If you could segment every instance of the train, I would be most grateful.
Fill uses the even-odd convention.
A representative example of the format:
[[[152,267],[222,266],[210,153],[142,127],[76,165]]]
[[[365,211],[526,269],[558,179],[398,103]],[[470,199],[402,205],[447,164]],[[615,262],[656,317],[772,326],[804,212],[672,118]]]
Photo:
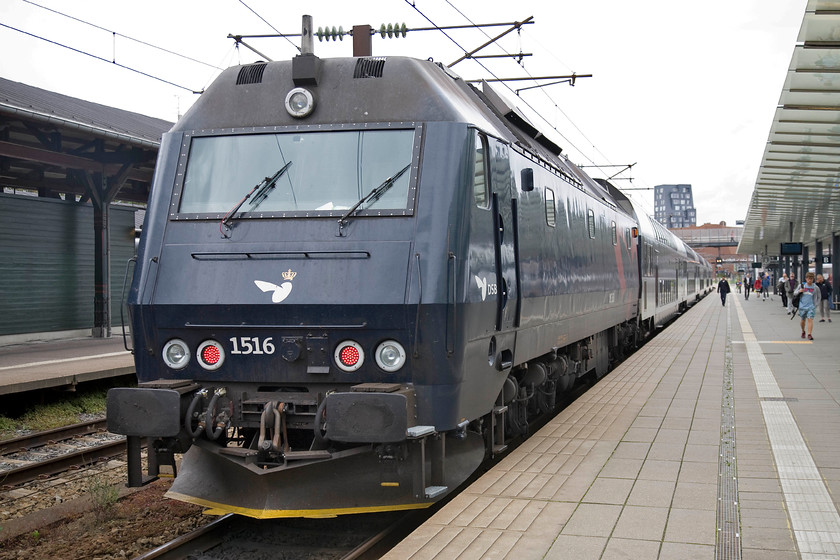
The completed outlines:
[[[592,179],[489,83],[471,84],[440,63],[406,57],[321,58],[306,51],[290,60],[247,64],[226,69],[162,139],[136,262],[126,298],[138,386],[110,389],[107,400],[108,431],[129,436],[129,485],[138,486],[158,476],[174,476],[168,497],[255,518],[312,517],[425,508],[448,496],[486,461],[529,432],[534,419],[554,411],[561,397],[585,376],[599,378],[643,341],[714,288],[711,265],[608,181]],[[148,473],[140,468],[140,438],[148,438]]]

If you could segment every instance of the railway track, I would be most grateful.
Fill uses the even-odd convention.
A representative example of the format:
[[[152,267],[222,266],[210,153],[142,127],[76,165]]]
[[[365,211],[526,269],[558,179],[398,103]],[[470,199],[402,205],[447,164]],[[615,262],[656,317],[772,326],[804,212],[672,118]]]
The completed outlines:
[[[34,480],[40,477],[53,475],[70,469],[89,465],[105,459],[117,456],[125,452],[126,444],[125,437],[107,433],[105,420],[94,420],[52,430],[30,434],[0,442],[0,486],[13,486]]]
[[[366,556],[376,547],[405,534],[427,517],[423,512],[390,512],[323,519],[282,519],[258,520],[229,514],[140,556],[134,560],[240,560],[256,558],[338,560],[359,560],[378,556]]]

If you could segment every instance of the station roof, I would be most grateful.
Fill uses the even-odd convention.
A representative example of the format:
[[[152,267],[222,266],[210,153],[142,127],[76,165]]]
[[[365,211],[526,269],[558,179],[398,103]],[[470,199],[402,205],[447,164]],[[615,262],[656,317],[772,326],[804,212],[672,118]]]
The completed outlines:
[[[816,240],[824,240],[840,229],[840,0],[808,0],[804,17],[776,111],[750,203],[738,253],[778,255],[780,243],[791,241],[813,245]]]
[[[118,199],[145,203],[148,194],[161,135],[172,127],[171,122],[75,98],[16,82],[0,78],[0,186],[39,190],[40,196],[57,196],[61,194],[86,195],[84,174],[101,173],[108,177],[119,176],[123,182]]]

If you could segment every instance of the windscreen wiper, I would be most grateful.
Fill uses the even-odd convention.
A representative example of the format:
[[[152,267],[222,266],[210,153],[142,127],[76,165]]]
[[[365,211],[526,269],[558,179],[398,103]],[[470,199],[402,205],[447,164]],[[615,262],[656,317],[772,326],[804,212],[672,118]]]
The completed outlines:
[[[354,214],[365,202],[374,202],[381,198],[410,167],[411,164],[409,163],[394,175],[386,179],[378,186],[371,190],[368,194],[363,197],[355,204],[338,220],[339,228],[339,232],[338,236],[342,236],[343,229],[347,222],[348,218]]]
[[[222,228],[230,230],[230,224],[236,216],[243,204],[256,192],[256,194],[251,202],[251,210],[256,209],[268,196],[273,188],[274,189],[276,183],[288,169],[292,162],[290,161],[282,167],[271,177],[266,177],[259,183],[254,186],[243,199],[232,208],[224,217],[220,225],[220,230],[224,237],[228,237]]]

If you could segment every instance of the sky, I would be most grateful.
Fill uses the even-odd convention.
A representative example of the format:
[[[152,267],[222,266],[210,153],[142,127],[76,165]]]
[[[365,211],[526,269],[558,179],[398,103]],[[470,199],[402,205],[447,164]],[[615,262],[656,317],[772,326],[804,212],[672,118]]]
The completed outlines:
[[[560,145],[570,160],[581,166],[614,166],[584,169],[594,177],[615,177],[612,182],[653,213],[653,186],[660,184],[692,184],[698,224],[726,222],[729,226],[745,218],[773,118],[808,0],[707,0],[699,3],[680,0],[524,0],[517,2],[494,0],[309,0],[305,2],[269,0],[0,0],[0,77],[82,99],[172,121],[185,112],[224,67],[263,59],[227,35],[300,34],[302,14],[312,15],[315,27],[351,29],[353,25],[405,24],[413,28],[522,21],[532,15],[534,23],[512,33],[479,54],[532,53],[519,63],[508,57],[460,62],[451,68],[465,79],[593,74],[571,85],[561,84],[515,92],[498,85],[543,133]],[[506,27],[489,27],[482,30],[410,31],[406,38],[373,38],[373,56],[399,55],[450,63],[504,31]],[[298,53],[300,37],[244,39],[271,60],[290,59]],[[315,53],[322,58],[352,56],[352,37],[339,41],[315,42]],[[510,82],[510,88],[527,87],[528,82]]]

